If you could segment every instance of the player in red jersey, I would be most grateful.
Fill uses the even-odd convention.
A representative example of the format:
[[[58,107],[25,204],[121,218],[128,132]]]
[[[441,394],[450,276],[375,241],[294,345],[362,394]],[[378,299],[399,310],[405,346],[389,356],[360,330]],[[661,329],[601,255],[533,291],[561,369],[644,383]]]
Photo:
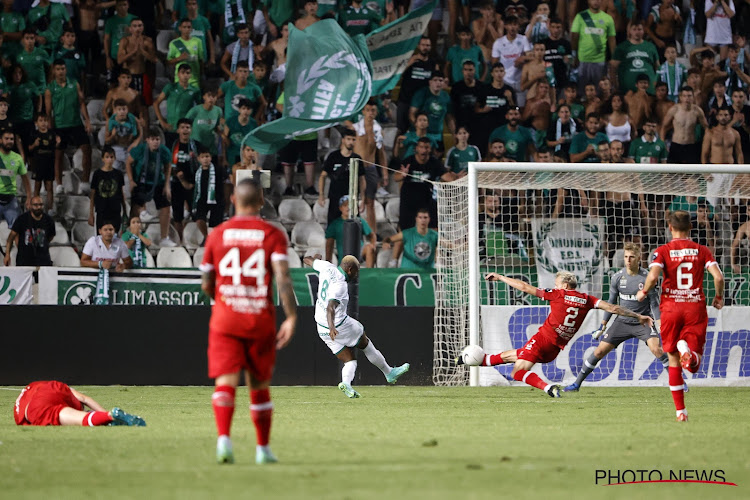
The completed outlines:
[[[73,426],[91,426],[112,425],[145,426],[145,421],[140,417],[128,414],[117,407],[108,412],[92,398],[78,391],[59,381],[37,381],[30,384],[22,390],[14,405],[14,418],[17,425],[25,425],[46,426],[50,425]],[[92,408],[90,412],[83,411],[85,406]]]
[[[576,333],[590,310],[596,308],[615,314],[636,318],[643,325],[653,326],[652,318],[639,314],[584,293],[576,291],[577,285],[576,276],[569,272],[561,271],[556,274],[555,289],[539,289],[523,281],[511,278],[495,273],[489,273],[484,277],[489,281],[501,281],[516,289],[550,302],[550,313],[545,322],[534,336],[520,349],[514,349],[495,354],[485,354],[483,366],[491,366],[509,363],[514,363],[512,374],[515,380],[520,381],[537,388],[556,398],[561,397],[561,386],[547,383],[534,373],[530,371],[535,363],[547,363],[553,361]],[[464,364],[460,355],[456,360],[456,364]]]
[[[660,274],[664,274],[660,302],[662,347],[669,357],[669,385],[675,405],[678,421],[688,421],[684,400],[682,367],[695,374],[698,370],[705,343],[708,320],[705,295],[703,290],[704,270],[708,270],[714,279],[715,293],[712,304],[717,310],[723,308],[724,280],[723,275],[709,248],[689,240],[691,225],[690,213],[684,211],[675,211],[669,215],[668,221],[673,240],[655,250],[644,288],[637,293],[637,300],[642,301],[650,290],[657,284]]]
[[[215,300],[210,321],[208,355],[209,377],[216,379],[212,402],[218,432],[217,449],[217,462],[222,463],[233,463],[234,459],[229,436],[233,413],[236,388],[243,369],[250,392],[251,415],[256,431],[256,463],[272,463],[278,461],[269,448],[269,440],[273,408],[269,390],[277,350],[286,346],[294,335],[297,317],[296,304],[287,261],[287,238],[285,233],[260,218],[259,214],[264,202],[262,190],[254,181],[247,179],[238,183],[232,198],[236,211],[236,216],[216,227],[206,240],[204,257],[200,268],[203,273],[202,286],[203,291]],[[277,333],[272,286],[273,274],[286,316]]]

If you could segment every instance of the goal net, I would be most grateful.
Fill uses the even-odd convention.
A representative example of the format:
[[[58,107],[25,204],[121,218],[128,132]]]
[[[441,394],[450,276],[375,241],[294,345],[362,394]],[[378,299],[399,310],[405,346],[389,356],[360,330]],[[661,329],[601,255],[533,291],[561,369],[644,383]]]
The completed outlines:
[[[718,385],[750,382],[750,331],[742,321],[750,316],[750,309],[738,309],[750,305],[750,222],[750,168],[744,165],[574,164],[502,163],[471,163],[467,177],[437,186],[440,242],[437,257],[437,281],[435,297],[433,382],[437,385],[488,385],[513,383],[510,365],[477,368],[455,367],[453,360],[468,343],[482,345],[487,353],[522,347],[548,316],[545,302],[498,282],[487,282],[482,277],[488,272],[497,272],[545,288],[553,288],[555,272],[563,269],[576,274],[580,290],[608,300],[610,276],[624,266],[624,244],[638,244],[642,267],[647,267],[651,251],[671,239],[665,218],[671,210],[688,210],[694,226],[690,237],[712,249],[725,275],[725,310],[709,309],[710,319],[704,365],[694,377]],[[662,384],[666,376],[645,345],[631,339],[602,361],[587,381],[613,385]],[[590,350],[598,343],[589,334],[603,318],[601,311],[590,312],[581,329],[555,362],[534,369],[552,382],[572,381]],[[713,282],[707,272],[704,286],[709,302],[713,295]]]

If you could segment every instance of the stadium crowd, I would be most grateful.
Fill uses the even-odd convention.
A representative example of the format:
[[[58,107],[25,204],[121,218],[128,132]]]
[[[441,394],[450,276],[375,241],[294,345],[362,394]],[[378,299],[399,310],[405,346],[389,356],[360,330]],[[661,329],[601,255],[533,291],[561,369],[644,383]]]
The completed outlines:
[[[360,189],[366,239],[361,256],[368,266],[398,266],[427,268],[434,266],[437,218],[432,183],[463,177],[469,161],[660,163],[743,163],[750,151],[750,69],[746,64],[750,8],[746,2],[696,0],[675,4],[674,0],[580,0],[567,3],[553,0],[440,1],[399,84],[390,95],[373,96],[357,122],[345,122],[333,129],[296,138],[275,155],[259,155],[241,141],[255,127],[281,117],[289,22],[302,30],[323,18],[334,18],[351,35],[366,34],[428,2],[308,0],[176,0],[172,1],[4,0],[0,21],[0,93],[0,219],[6,220],[5,266],[15,243],[34,264],[48,264],[49,244],[84,244],[106,221],[123,230],[136,267],[147,265],[146,253],[165,247],[201,248],[209,230],[230,215],[229,197],[240,170],[275,170],[263,215],[285,226],[299,255],[317,249],[331,259],[342,238],[340,218],[348,189],[349,157],[362,157]],[[698,241],[716,249],[718,239],[733,241],[723,264],[747,265],[747,200],[680,196],[656,196],[561,189],[551,193],[530,193],[538,203],[527,203],[528,193],[486,192],[483,219],[507,233],[508,252],[524,257],[529,244],[523,220],[530,216],[561,217],[606,216],[611,255],[623,240],[659,244],[667,211],[686,208],[693,214]],[[732,175],[707,177],[708,191],[732,184]],[[144,234],[132,214],[147,225]],[[18,217],[26,208],[33,216]]]

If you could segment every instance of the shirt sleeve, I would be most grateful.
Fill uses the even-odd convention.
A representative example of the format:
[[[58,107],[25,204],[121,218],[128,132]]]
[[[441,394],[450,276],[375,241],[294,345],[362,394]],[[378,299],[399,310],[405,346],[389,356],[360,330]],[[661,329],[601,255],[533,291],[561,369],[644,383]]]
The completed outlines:
[[[600,302],[600,299],[592,295],[590,295],[586,294],[587,303],[587,307],[591,308],[592,309],[597,308]]]
[[[95,238],[97,237],[92,237],[87,240],[81,253],[91,256],[92,258],[95,250]]]
[[[321,259],[317,259],[313,261],[313,266],[312,264],[313,269],[319,273],[324,271],[334,266],[329,262]]]
[[[543,289],[537,288],[535,295],[539,298],[546,301],[550,301],[557,297],[557,289]]]
[[[718,263],[710,250],[706,246],[701,245],[700,250],[704,257],[705,269],[708,269],[711,265],[718,264]]]
[[[180,54],[179,50],[177,49],[175,44],[173,42],[169,42],[168,50],[167,59],[173,59],[179,56]]]
[[[130,258],[130,254],[128,249],[123,240],[120,240],[120,243],[118,247],[118,259],[125,259]]]
[[[335,300],[340,303],[341,301],[348,296],[348,284],[344,281],[331,282],[327,292],[328,300]]]
[[[657,266],[663,269],[665,266],[665,258],[664,254],[667,250],[663,247],[658,247],[655,252],[654,250],[652,262],[649,265],[649,269],[653,266]]]
[[[288,259],[287,251],[288,245],[286,234],[277,228],[273,228],[276,230],[272,233],[272,237],[270,242],[271,262],[283,261],[287,261]]]
[[[580,15],[581,14],[577,14],[574,19],[571,29],[571,33],[580,33],[581,29],[582,19]]]
[[[610,37],[615,37],[616,35],[616,31],[614,21],[612,17],[608,15],[607,16],[607,36]]]

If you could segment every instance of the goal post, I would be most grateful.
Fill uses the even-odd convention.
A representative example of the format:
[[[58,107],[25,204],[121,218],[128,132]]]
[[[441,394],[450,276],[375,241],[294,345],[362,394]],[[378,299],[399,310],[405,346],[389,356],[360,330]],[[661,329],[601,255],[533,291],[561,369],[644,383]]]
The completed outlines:
[[[585,285],[583,291],[607,298],[609,283],[608,275],[622,267],[622,248],[626,242],[638,243],[642,254],[641,265],[646,267],[649,253],[670,239],[664,215],[671,209],[689,208],[697,214],[695,225],[704,225],[708,240],[724,272],[735,262],[740,262],[747,276],[749,262],[731,247],[738,226],[750,217],[750,165],[719,165],[521,163],[470,162],[466,176],[456,181],[437,184],[438,220],[441,243],[438,247],[434,333],[435,349],[433,380],[436,385],[480,385],[480,368],[453,367],[453,360],[466,344],[483,344],[483,321],[496,313],[491,306],[509,306],[542,305],[483,282],[482,273],[492,271],[514,273],[536,286],[549,287],[549,278],[559,269],[572,270]],[[739,272],[734,291],[728,283],[725,294],[736,293],[735,305],[750,306],[750,290]],[[536,317],[523,323],[535,331],[538,313],[529,312]],[[582,345],[573,355],[580,357]],[[507,310],[500,317],[508,319]]]

